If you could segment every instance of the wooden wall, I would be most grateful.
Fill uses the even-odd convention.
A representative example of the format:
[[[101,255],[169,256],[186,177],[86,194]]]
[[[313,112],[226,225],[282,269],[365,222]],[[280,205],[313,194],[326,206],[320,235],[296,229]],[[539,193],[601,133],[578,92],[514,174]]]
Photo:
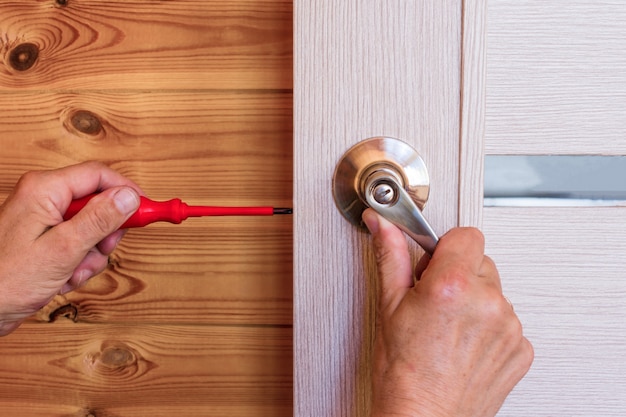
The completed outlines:
[[[175,1],[123,0],[17,0],[0,2],[0,201],[4,199],[23,171],[58,167],[92,159],[101,160],[136,181],[154,200],[178,197],[191,204],[292,206],[292,1],[275,0],[179,0]],[[80,290],[57,298],[13,334],[0,339],[0,416],[283,416],[292,415],[292,216],[278,216],[270,218],[191,219],[180,225],[160,224],[130,231],[111,258],[109,269]]]

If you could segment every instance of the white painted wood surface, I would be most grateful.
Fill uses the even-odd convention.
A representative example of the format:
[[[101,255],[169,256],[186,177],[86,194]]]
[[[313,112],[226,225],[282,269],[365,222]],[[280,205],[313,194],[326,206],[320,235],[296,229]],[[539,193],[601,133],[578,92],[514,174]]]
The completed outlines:
[[[486,12],[487,0],[464,0],[463,5],[462,35],[461,102],[460,170],[459,177],[459,213],[458,226],[467,226],[480,227],[482,223],[484,157],[484,143],[486,87]]]
[[[483,215],[487,250],[499,267],[504,291],[511,300],[524,326],[525,333],[534,345],[536,358],[530,372],[509,397],[499,416],[576,416],[601,417],[626,416],[626,207],[570,208],[540,208],[485,208]]]
[[[414,146],[423,156],[431,175],[431,194],[425,213],[440,234],[457,223],[460,120],[461,2],[453,0],[427,0],[418,2],[394,0],[295,1],[295,5],[294,158],[295,163],[294,294],[295,416],[367,416],[369,400],[369,368],[375,280],[371,279],[375,272],[368,236],[359,232],[344,219],[334,205],[331,192],[331,181],[336,162],[347,149],[359,141],[374,136],[397,137]]]
[[[626,154],[626,2],[622,0],[489,0],[488,5],[488,25],[487,110],[485,147],[487,154]]]
[[[499,416],[625,416],[626,409],[626,207],[600,208],[539,208],[484,208],[483,223],[488,252],[499,266],[505,292],[512,301],[536,350],[536,359],[531,371],[510,396]],[[485,148],[487,154],[626,154],[626,2],[621,0],[590,1],[586,0],[490,0],[488,4],[487,93]]]

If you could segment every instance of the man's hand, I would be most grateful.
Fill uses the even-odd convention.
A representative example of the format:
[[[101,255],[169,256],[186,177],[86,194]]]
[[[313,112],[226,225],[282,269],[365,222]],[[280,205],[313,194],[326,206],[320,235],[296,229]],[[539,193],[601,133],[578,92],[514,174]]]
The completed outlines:
[[[29,172],[22,177],[11,194],[0,208],[0,335],[6,334],[18,327],[21,321],[45,305],[59,292],[64,293],[80,286],[107,266],[108,257],[124,234],[124,230],[117,230],[139,207],[141,189],[136,184],[100,163],[90,162],[51,171]],[[68,221],[62,219],[70,201],[100,191],[78,214]]]
[[[495,415],[512,389],[528,370],[533,360],[532,344],[522,335],[522,327],[511,305],[503,295],[499,276],[493,260],[484,255],[484,237],[476,228],[455,228],[442,237],[430,262],[427,255],[420,261],[414,276],[405,237],[400,230],[369,208],[362,217],[372,233],[378,266],[380,284],[377,308],[377,321],[374,353],[372,417],[392,416],[437,417],[486,417]]]

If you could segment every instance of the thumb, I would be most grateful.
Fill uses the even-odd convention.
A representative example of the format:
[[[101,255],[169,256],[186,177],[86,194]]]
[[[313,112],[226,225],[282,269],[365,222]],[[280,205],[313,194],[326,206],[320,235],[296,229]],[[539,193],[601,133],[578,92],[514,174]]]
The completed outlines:
[[[95,196],[71,219],[59,224],[44,235],[54,242],[59,242],[64,251],[63,256],[67,258],[67,262],[73,262],[77,263],[82,260],[86,253],[109,235],[117,230],[139,207],[140,198],[136,191],[129,187],[124,186],[107,190]]]
[[[379,311],[385,315],[393,313],[407,292],[413,285],[412,267],[406,239],[401,230],[370,208],[363,212],[362,219],[372,234],[380,286],[378,299]]]

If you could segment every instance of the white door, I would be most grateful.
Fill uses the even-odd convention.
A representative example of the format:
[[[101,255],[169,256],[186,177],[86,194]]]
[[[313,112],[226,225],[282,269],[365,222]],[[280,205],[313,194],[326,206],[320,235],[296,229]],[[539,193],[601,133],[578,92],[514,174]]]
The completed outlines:
[[[334,206],[330,184],[336,162],[349,147],[370,136],[390,136],[402,139],[420,152],[431,174],[431,194],[424,213],[439,234],[456,225],[483,225],[488,251],[499,266],[506,295],[511,299],[537,352],[535,363],[526,379],[515,389],[499,414],[505,416],[626,416],[626,285],[622,281],[626,264],[626,207],[592,208],[483,208],[482,178],[484,154],[626,154],[626,70],[625,35],[626,2],[492,0],[455,0],[341,0],[295,1],[295,150],[295,273],[294,294],[295,416],[367,416],[375,269],[368,237],[350,225]]]

